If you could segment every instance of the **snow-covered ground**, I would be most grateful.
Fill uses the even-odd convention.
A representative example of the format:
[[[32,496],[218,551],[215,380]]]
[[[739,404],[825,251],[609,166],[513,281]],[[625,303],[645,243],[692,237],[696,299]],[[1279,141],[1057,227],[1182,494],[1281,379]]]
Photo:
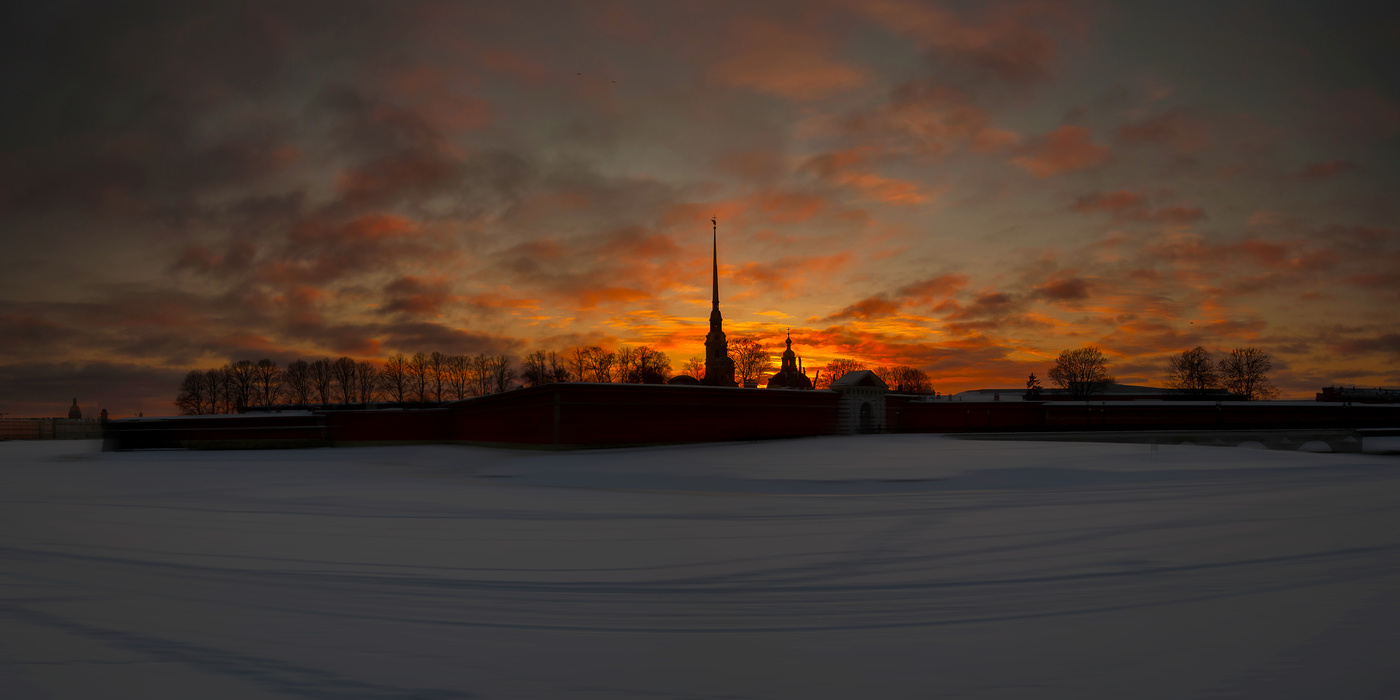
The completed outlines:
[[[910,434],[561,453],[441,446],[250,452],[99,453],[94,442],[0,442],[0,690],[2,698],[971,698],[1400,697],[1400,458],[1204,447],[968,441]]]

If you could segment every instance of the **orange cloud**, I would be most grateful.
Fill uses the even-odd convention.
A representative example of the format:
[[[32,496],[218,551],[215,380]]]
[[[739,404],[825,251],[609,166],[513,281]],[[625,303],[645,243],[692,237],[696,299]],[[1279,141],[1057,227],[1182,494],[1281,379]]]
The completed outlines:
[[[855,115],[846,121],[845,126],[852,135],[860,138],[889,140],[891,149],[909,153],[942,155],[960,148],[967,148],[975,152],[992,152],[1017,143],[1020,138],[1015,132],[995,127],[988,111],[971,103],[966,93],[944,85],[908,81],[892,91],[889,103],[871,111]]]
[[[1101,164],[1109,158],[1109,148],[1092,142],[1087,128],[1076,126],[1064,125],[1046,135],[1030,146],[1024,155],[1012,159],[1013,162],[1037,177],[1046,177],[1066,172],[1072,172],[1087,169]]]
[[[381,313],[401,313],[411,315],[441,315],[442,307],[449,302],[457,298],[450,294],[448,282],[442,277],[428,279],[412,276],[403,276],[386,285],[384,290],[387,300],[380,308]]]
[[[1105,212],[1111,214],[1115,221],[1141,221],[1174,224],[1188,224],[1205,218],[1204,212],[1198,208],[1177,205],[1158,208],[1151,207],[1146,197],[1130,190],[1119,190],[1114,192],[1100,193],[1093,193],[1078,198],[1072,208],[1075,212],[1086,213]]]
[[[1169,147],[1177,153],[1188,154],[1201,151],[1211,145],[1208,124],[1200,118],[1187,115],[1179,110],[1174,109],[1166,112],[1120,126],[1115,133],[1115,142],[1126,146],[1153,145],[1161,145]]]

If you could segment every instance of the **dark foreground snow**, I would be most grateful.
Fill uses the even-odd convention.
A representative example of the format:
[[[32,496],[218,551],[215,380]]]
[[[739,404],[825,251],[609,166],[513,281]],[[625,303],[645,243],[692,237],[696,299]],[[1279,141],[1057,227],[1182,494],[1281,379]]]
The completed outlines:
[[[873,436],[573,453],[546,453],[443,446],[260,452],[99,453],[91,442],[0,442],[0,697],[117,698],[969,698],[1400,697],[1400,458],[1219,448],[961,441],[931,436]]]

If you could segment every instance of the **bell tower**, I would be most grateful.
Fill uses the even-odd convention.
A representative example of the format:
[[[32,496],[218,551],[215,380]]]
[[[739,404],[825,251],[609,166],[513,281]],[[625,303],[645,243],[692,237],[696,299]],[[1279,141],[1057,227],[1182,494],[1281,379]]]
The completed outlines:
[[[712,246],[713,250],[712,271],[712,310],[710,316],[710,329],[705,342],[706,351],[705,374],[703,384],[711,386],[723,386],[732,387],[737,386],[734,376],[735,370],[733,361],[728,354],[727,340],[722,328],[722,317],[719,304],[717,253],[717,219],[712,216]]]

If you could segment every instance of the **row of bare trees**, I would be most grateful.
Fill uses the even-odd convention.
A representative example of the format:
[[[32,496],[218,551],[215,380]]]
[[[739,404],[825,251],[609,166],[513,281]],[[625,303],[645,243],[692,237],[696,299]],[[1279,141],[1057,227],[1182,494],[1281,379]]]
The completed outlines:
[[[666,354],[645,345],[634,347],[623,347],[613,352],[597,346],[577,347],[563,354],[538,350],[527,356],[524,362],[522,376],[530,386],[567,381],[631,383],[665,383],[672,375],[671,361]]]
[[[183,379],[175,403],[187,415],[234,413],[249,406],[354,404],[376,402],[440,402],[506,391],[516,378],[510,357],[503,355],[450,355],[435,353],[397,354],[380,363],[347,357],[292,361],[284,369],[271,359],[241,360],[216,368],[190,371]]]
[[[218,368],[190,371],[183,379],[175,403],[187,415],[232,413],[251,406],[319,405],[381,402],[396,403],[449,401],[503,392],[517,385],[532,386],[569,381],[663,383],[671,376],[670,360],[664,353],[645,346],[625,347],[613,352],[589,345],[562,354],[538,349],[524,358],[518,372],[508,355],[450,355],[439,352],[393,355],[381,363],[347,357],[292,361],[284,369],[270,359],[237,361]]]
[[[1245,400],[1273,399],[1281,393],[1269,380],[1268,373],[1272,368],[1272,358],[1261,349],[1252,347],[1236,348],[1217,362],[1202,345],[1169,357],[1165,372],[1167,387],[1203,396],[1223,390]],[[1063,350],[1048,373],[1049,378],[1075,399],[1083,399],[1105,390],[1116,381],[1107,369],[1107,360],[1096,346]],[[1032,373],[1027,381],[1027,398],[1039,398],[1041,390],[1039,380]]]
[[[1271,357],[1259,348],[1235,348],[1227,355],[1216,362],[1204,347],[1199,346],[1170,357],[1166,370],[1167,385],[1172,388],[1202,394],[1222,389],[1248,400],[1276,398],[1280,393],[1267,376],[1273,365]]]
[[[931,376],[925,370],[903,365],[879,366],[869,369],[896,393],[938,394],[933,388]],[[865,365],[857,361],[843,358],[831,361],[819,370],[815,387],[819,389],[829,387],[832,382],[849,372],[868,369]]]

